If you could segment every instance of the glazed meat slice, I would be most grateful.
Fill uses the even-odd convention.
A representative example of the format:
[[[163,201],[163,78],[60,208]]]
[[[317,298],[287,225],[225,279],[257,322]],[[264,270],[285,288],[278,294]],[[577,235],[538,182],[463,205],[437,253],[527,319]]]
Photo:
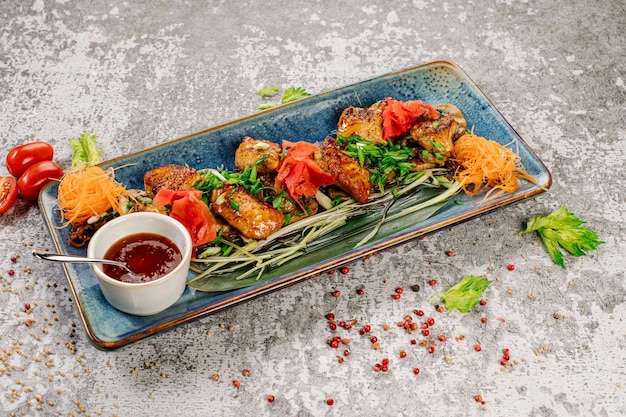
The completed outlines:
[[[338,122],[338,134],[344,137],[355,136],[359,136],[363,139],[376,144],[386,144],[383,134],[383,111],[386,104],[384,99],[366,108],[361,108],[350,106],[343,110]]]
[[[441,117],[435,121],[429,120],[419,120],[411,129],[410,133],[411,137],[410,141],[420,146],[427,151],[419,155],[422,161],[426,163],[443,166],[451,156],[455,140],[465,133],[467,124],[461,111],[455,106],[451,104],[438,104],[433,107],[440,113]]]
[[[192,188],[195,183],[200,179],[200,174],[194,169],[186,166],[174,164],[168,164],[152,169],[144,174],[144,188],[148,197],[153,198],[161,189],[184,190]]]
[[[213,190],[211,197],[212,207],[214,212],[222,217],[233,227],[240,231],[243,236],[252,239],[264,239],[281,228],[285,221],[284,215],[269,204],[261,201],[256,198],[245,189],[236,185],[227,184],[220,188]]]
[[[241,143],[237,149],[235,155],[235,166],[242,171],[247,167],[251,167],[265,156],[265,161],[257,166],[257,173],[261,175],[266,174],[275,173],[280,165],[282,149],[280,145],[269,141],[256,139],[247,136],[243,138]]]
[[[335,184],[351,196],[360,203],[363,204],[368,201],[371,187],[370,182],[370,172],[366,167],[362,167],[357,160],[345,154],[338,146],[335,139],[331,137],[326,137],[322,144],[314,153],[314,158],[318,165],[325,171],[330,173],[335,179]]]

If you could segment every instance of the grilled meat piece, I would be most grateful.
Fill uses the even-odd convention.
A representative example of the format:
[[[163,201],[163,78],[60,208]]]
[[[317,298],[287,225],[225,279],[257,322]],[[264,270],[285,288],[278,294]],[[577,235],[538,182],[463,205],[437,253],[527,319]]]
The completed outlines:
[[[265,161],[257,166],[257,173],[261,175],[276,172],[280,165],[281,160],[282,148],[279,144],[264,140],[255,139],[247,136],[243,138],[241,143],[237,149],[235,155],[235,166],[242,171],[247,167],[251,167],[265,156]]]
[[[344,137],[355,136],[359,136],[363,139],[371,142],[375,144],[386,144],[386,140],[383,137],[383,111],[386,105],[386,101],[382,100],[366,108],[361,108],[350,106],[343,110],[338,122],[338,134]]]
[[[147,195],[152,198],[162,189],[182,190],[191,189],[196,182],[200,180],[200,174],[194,169],[186,166],[174,164],[168,164],[152,169],[144,174],[144,187]]]
[[[214,212],[222,217],[232,226],[239,230],[243,236],[253,239],[264,239],[281,228],[285,221],[284,215],[269,204],[261,201],[248,192],[245,188],[230,184],[227,184],[220,188],[213,190],[211,197],[212,207]]]
[[[319,209],[319,203],[313,198],[309,198],[304,201],[304,210],[297,204],[290,199],[284,199],[281,210],[284,214],[288,214],[289,221],[286,223],[290,224],[300,220],[304,219],[317,213]]]
[[[342,189],[363,205],[368,201],[371,187],[370,182],[370,172],[366,167],[362,167],[357,160],[347,155],[339,148],[335,139],[331,137],[326,137],[322,144],[314,153],[314,159],[323,170],[330,173],[335,179],[335,185]]]
[[[427,152],[419,155],[420,159],[426,164],[443,166],[451,156],[455,140],[465,133],[467,124],[461,111],[455,106],[451,104],[440,104],[433,106],[442,116],[435,121],[420,119],[410,130],[411,137],[410,141],[424,148]]]

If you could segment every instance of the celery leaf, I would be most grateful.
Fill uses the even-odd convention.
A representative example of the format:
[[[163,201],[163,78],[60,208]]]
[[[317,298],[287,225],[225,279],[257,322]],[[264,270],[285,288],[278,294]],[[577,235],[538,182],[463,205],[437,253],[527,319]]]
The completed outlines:
[[[542,241],[548,252],[555,263],[565,269],[563,254],[560,249],[561,248],[574,256],[578,257],[586,255],[586,251],[595,249],[604,242],[600,240],[595,232],[582,225],[587,223],[580,219],[563,206],[546,216],[537,216],[533,217],[527,221],[524,229],[517,233],[517,236],[535,231],[539,234]]]
[[[303,88],[301,87],[295,87],[293,86],[288,88],[284,91],[282,99],[280,104],[283,104],[298,100],[306,97],[312,95]]]
[[[479,302],[483,291],[493,282],[481,276],[468,275],[456,284],[446,291],[435,295],[430,301],[431,303],[438,298],[442,300],[448,310],[458,310],[464,313],[470,312]]]

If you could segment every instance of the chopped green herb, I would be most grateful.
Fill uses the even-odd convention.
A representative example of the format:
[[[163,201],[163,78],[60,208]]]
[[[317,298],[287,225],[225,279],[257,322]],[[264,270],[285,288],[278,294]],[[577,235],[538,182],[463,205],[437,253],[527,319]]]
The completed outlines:
[[[370,181],[374,184],[382,191],[390,173],[395,172],[396,176],[396,182],[399,184],[407,184],[406,180],[411,173],[410,169],[416,165],[411,161],[415,156],[411,149],[401,144],[396,144],[389,142],[384,145],[378,145],[363,139],[358,136],[344,137],[338,134],[337,139],[338,144],[342,147],[344,153],[358,160],[361,166],[367,166],[370,172]]]

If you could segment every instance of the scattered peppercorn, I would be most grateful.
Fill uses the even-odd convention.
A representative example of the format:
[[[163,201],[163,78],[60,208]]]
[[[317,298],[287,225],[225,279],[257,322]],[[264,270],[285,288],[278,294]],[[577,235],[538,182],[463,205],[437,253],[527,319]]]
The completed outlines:
[[[509,271],[513,271],[515,268],[516,267],[512,264],[509,264],[507,267],[507,268]]]
[[[416,367],[417,368],[413,368],[413,371],[414,375],[418,375],[420,373],[420,369]]]
[[[437,283],[438,282],[434,279],[430,279],[432,280],[428,280],[430,281],[428,282],[430,286],[435,286]]]
[[[333,297],[338,297],[342,294],[341,293],[339,290],[335,290],[337,291],[334,291],[331,293]]]
[[[267,396],[267,400],[269,403],[273,403],[275,400],[275,399],[274,395],[271,395],[271,394]]]
[[[410,289],[415,292],[419,292],[420,290],[420,286],[417,284],[415,284],[411,286]]]
[[[364,293],[365,293],[363,289],[357,289],[356,293],[358,294],[356,295],[364,295]]]
[[[333,400],[335,399],[329,398],[326,400],[326,404],[330,406],[334,405],[335,401]]]
[[[348,267],[342,267],[340,270],[341,273],[344,274],[348,274],[350,272],[350,268]]]
[[[452,250],[448,250],[447,252],[446,250],[446,255],[449,257],[453,256],[453,254],[454,254]]]

